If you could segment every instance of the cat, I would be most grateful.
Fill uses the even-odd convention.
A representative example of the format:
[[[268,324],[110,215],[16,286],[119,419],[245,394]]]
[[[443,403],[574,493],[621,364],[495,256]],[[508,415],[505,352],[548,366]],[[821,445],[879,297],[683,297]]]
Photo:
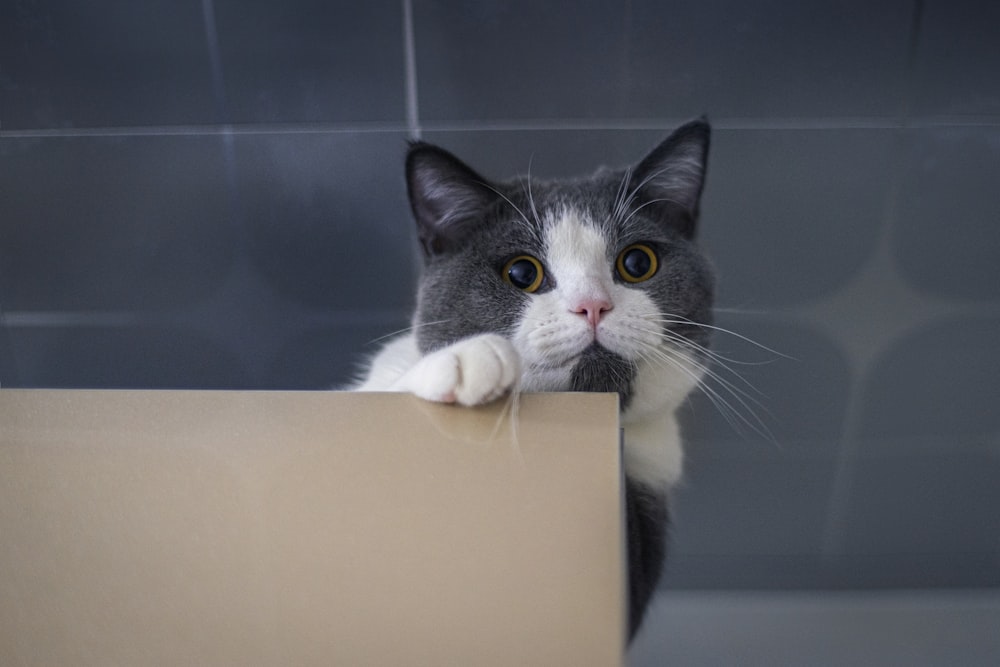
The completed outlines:
[[[589,178],[543,181],[526,178],[491,183],[445,149],[423,142],[411,142],[405,164],[409,198],[425,261],[411,330],[387,342],[352,389],[362,391],[406,391],[431,401],[476,405],[492,401],[512,391],[589,391],[618,393],[623,427],[629,573],[629,641],[635,636],[659,580],[665,559],[669,491],[681,476],[683,452],[675,412],[702,379],[706,369],[714,290],[714,273],[695,241],[710,138],[710,125],[704,117],[679,127],[634,167],[620,170],[601,168]]]

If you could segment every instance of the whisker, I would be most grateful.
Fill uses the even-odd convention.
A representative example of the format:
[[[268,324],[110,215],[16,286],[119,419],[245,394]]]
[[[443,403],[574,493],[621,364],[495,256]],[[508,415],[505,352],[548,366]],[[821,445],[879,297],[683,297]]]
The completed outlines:
[[[771,362],[744,362],[727,358],[676,333],[669,330],[661,333],[663,338],[669,342],[703,356],[717,366],[731,374],[756,394],[763,396],[762,392],[741,374],[734,369],[730,364],[757,366]],[[758,403],[762,408],[766,409],[763,405]]]
[[[719,384],[723,387],[746,408],[751,411],[754,409],[746,403],[748,401],[766,412],[769,412],[767,407],[759,400],[755,398],[737,386],[709,367],[695,362],[697,368],[703,372],[706,376]],[[747,380],[738,374],[734,373],[737,378],[760,396],[765,396],[760,390]]]
[[[716,313],[720,313],[744,315],[767,315],[770,311],[763,309],[735,308],[737,307],[713,307],[713,311]]]
[[[740,433],[747,427],[773,443],[776,437],[757,411],[770,414],[767,406],[755,396],[764,396],[763,392],[734,368],[727,358],[688,338],[679,332],[664,328],[655,329],[633,325],[632,330],[638,333],[655,336],[661,343],[655,344],[641,340],[636,341],[645,352],[644,357],[651,363],[667,363],[683,371],[696,382],[698,387],[710,400],[734,430]],[[647,316],[644,320],[652,324],[664,320]],[[722,372],[729,374],[734,380],[725,377]],[[702,358],[712,364],[703,363]],[[713,365],[722,371],[714,370]],[[667,321],[677,323],[676,319]],[[712,388],[713,383],[718,389]]]
[[[526,189],[530,208],[536,225],[541,226],[540,216],[539,216],[533,197],[531,185],[531,171],[534,155],[532,154],[529,158],[527,177],[526,181],[522,182],[522,188],[524,188],[526,182]]]
[[[664,324],[687,325],[731,335],[760,349],[783,358],[794,361],[799,361],[790,356],[766,346],[759,342],[737,332],[721,327],[695,321],[676,314],[668,314],[668,318],[644,318],[648,321]]]
[[[680,358],[662,353],[654,348],[649,348],[647,353],[639,353],[648,363],[657,365],[668,364],[685,374],[694,381],[695,385],[710,401],[723,417],[736,431],[740,432],[739,419],[743,417],[729,403],[724,397],[711,387],[704,383],[703,378],[683,363]],[[648,352],[656,352],[650,355]]]
[[[625,209],[625,202],[628,189],[628,184],[631,178],[632,171],[630,167],[624,170],[622,179],[619,185],[614,204],[612,215],[612,221],[620,222]]]
[[[444,324],[453,321],[453,319],[444,319],[440,320],[420,323],[409,326],[369,340],[366,344],[368,345],[372,345],[397,336],[401,334],[412,332],[419,328],[441,324]]]
[[[527,229],[535,236],[537,242],[541,243],[540,233],[538,225],[533,225],[524,213],[509,197],[493,186],[488,183],[482,182],[476,182],[492,191],[500,197],[517,212],[525,224]]]
[[[679,354],[669,347],[663,348],[647,347],[647,358],[668,363],[698,381],[697,387],[712,403],[731,427],[738,433],[743,433],[743,428],[748,428],[762,437],[772,442],[776,441],[774,434],[763,419],[758,415],[756,409],[771,414],[764,404],[706,365],[683,354]],[[744,378],[730,369],[726,369],[759,394],[762,393]],[[731,398],[728,398],[710,385],[708,380],[716,384]],[[729,402],[734,399],[738,407]]]
[[[504,403],[490,436],[490,441],[494,442],[505,419],[509,417],[510,431],[510,443],[515,456],[522,468],[525,467],[526,463],[519,442],[519,433],[518,428],[519,418],[520,390],[516,384],[510,391]]]
[[[629,194],[624,203],[623,212],[629,207],[638,195],[639,191],[651,182],[665,173],[670,171],[671,167],[665,167],[650,174],[634,187]],[[675,201],[667,199],[661,199],[644,203],[644,204],[633,211],[621,224],[624,226],[636,213],[647,205],[659,201]]]
[[[681,203],[676,200],[669,198],[657,198],[655,199],[651,199],[632,210],[628,217],[623,220],[621,224],[624,227],[630,222],[633,217],[646,207],[656,203],[662,203],[667,202],[682,205]]]
[[[738,382],[745,386],[745,390],[732,381],[728,380],[710,366],[692,358],[689,362],[706,377],[720,384],[731,394],[738,394],[767,412],[766,406],[750,394],[747,390],[759,396],[766,398],[765,394],[750,381],[727,364],[713,360],[713,364],[732,375]]]

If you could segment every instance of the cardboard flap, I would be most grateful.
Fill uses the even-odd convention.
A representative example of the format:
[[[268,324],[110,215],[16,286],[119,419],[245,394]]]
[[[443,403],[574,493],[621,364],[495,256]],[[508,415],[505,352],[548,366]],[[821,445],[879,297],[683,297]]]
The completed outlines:
[[[323,392],[2,391],[0,399],[0,664],[410,665],[614,665],[622,661],[625,597],[617,401],[614,395],[544,394],[473,409],[425,403],[408,395]]]

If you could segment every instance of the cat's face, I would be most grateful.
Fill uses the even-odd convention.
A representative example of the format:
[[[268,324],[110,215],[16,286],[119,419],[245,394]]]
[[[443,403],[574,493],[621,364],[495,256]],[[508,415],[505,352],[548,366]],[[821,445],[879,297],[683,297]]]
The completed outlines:
[[[603,171],[588,179],[546,183],[518,181],[493,185],[441,150],[421,143],[411,150],[408,168],[411,199],[428,260],[421,283],[415,325],[419,347],[426,352],[478,333],[497,332],[510,338],[521,355],[524,372],[521,389],[618,391],[627,403],[641,382],[649,383],[651,374],[670,375],[673,380],[657,390],[686,394],[700,377],[698,369],[710,319],[713,283],[709,267],[693,240],[707,148],[708,126],[699,121],[679,130],[633,170]]]

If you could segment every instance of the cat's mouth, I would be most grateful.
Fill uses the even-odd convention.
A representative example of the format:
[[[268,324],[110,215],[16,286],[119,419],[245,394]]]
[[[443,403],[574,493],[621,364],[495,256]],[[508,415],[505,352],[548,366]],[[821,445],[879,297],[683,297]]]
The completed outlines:
[[[580,349],[570,352],[565,352],[557,356],[551,354],[544,359],[533,362],[530,366],[534,369],[545,370],[564,370],[573,368],[588,356],[593,356],[603,354],[615,354],[606,347],[595,340]]]

